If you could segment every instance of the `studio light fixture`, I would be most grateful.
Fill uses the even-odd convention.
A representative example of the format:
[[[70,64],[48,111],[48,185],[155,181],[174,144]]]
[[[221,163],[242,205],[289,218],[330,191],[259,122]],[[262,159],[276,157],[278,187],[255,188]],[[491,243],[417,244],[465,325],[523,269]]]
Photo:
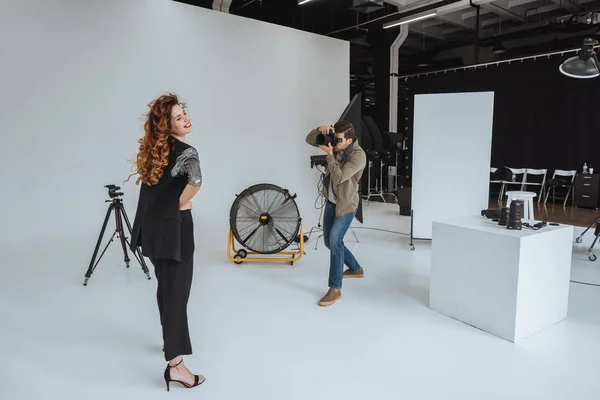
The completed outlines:
[[[302,5],[309,2],[310,1],[312,0],[298,0],[298,5]]]
[[[410,17],[405,19],[392,22],[383,25],[383,28],[386,29],[413,22],[433,17],[437,15],[437,11],[434,10],[434,11],[419,15]]]
[[[506,52],[506,50],[502,43],[498,43],[500,44],[495,45],[492,50],[492,53],[497,54],[502,54]]]
[[[585,79],[594,78],[600,76],[599,62],[594,48],[598,45],[598,41],[590,38],[583,39],[582,47],[579,51],[577,56],[565,60],[559,67],[559,71],[566,76],[579,79]]]

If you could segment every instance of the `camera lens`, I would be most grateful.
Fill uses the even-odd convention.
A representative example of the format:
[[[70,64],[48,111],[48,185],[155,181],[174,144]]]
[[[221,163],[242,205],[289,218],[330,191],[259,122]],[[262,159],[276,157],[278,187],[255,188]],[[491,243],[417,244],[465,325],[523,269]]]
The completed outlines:
[[[509,212],[509,208],[505,207],[500,210],[500,213],[498,221],[498,225],[502,226],[506,226],[508,221]]]
[[[324,145],[326,146],[331,143],[333,147],[334,144],[333,143],[335,136],[331,133],[326,135],[322,134],[317,135],[317,136],[316,140],[318,145]]]
[[[521,201],[517,200],[513,200],[510,205],[510,209],[509,214],[507,225],[507,229],[516,230],[522,230],[521,207]]]

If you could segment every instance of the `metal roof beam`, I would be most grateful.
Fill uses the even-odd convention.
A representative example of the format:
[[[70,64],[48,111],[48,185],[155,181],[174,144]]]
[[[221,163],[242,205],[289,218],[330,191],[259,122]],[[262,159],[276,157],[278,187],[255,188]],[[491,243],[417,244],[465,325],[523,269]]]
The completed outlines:
[[[439,41],[445,40],[443,34],[433,29],[426,30],[422,28],[417,27],[413,25],[412,24],[409,28],[410,33],[419,35]]]
[[[528,21],[523,17],[509,10],[499,6],[493,3],[488,3],[481,6],[487,9],[502,17],[506,17],[504,18],[524,23]]]
[[[561,8],[565,9],[570,12],[575,13],[579,12],[579,8],[568,0],[549,0],[553,3],[557,5]]]
[[[437,19],[438,18],[447,23],[470,30],[475,30],[475,20],[468,21],[463,18],[455,13],[447,13],[449,14],[437,15]]]

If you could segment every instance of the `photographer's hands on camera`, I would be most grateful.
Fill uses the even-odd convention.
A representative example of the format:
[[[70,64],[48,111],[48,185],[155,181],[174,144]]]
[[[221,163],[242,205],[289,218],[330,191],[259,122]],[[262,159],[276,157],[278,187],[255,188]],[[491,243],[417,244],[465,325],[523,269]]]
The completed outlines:
[[[323,145],[319,145],[319,148],[327,154],[330,155],[334,154],[333,153],[333,148],[329,142],[327,146]],[[333,131],[333,127],[329,126],[321,126],[317,129],[323,134],[326,135],[331,131]]]

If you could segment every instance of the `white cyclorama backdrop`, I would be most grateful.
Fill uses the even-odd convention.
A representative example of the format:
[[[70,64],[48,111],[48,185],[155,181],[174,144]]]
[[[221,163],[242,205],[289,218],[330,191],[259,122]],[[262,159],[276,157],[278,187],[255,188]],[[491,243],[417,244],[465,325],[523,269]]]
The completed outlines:
[[[204,179],[202,189],[192,202],[198,244],[213,238],[225,258],[230,207],[238,194],[251,185],[264,182],[279,185],[296,194],[305,230],[318,222],[319,210],[315,209],[319,172],[310,168],[310,156],[321,152],[305,143],[305,135],[318,125],[335,123],[349,101],[349,43],[168,0],[52,0],[17,0],[4,3],[0,15],[1,68],[0,126],[4,153],[0,159],[2,231],[1,245],[33,245],[56,239],[89,246],[90,257],[107,209],[105,184],[121,185],[127,212],[132,224],[139,192],[134,176],[125,184],[138,148],[137,139],[143,135],[143,119],[149,101],[166,92],[176,92],[187,105],[195,130],[186,140],[199,151]],[[106,233],[114,232],[114,217]]]
[[[494,92],[476,92],[472,93],[459,93],[415,95],[414,106],[413,175],[412,179],[411,200],[413,212],[413,237],[421,239],[432,239],[432,221],[449,218],[473,215],[480,215],[481,210],[488,208],[489,185],[494,98]]]

